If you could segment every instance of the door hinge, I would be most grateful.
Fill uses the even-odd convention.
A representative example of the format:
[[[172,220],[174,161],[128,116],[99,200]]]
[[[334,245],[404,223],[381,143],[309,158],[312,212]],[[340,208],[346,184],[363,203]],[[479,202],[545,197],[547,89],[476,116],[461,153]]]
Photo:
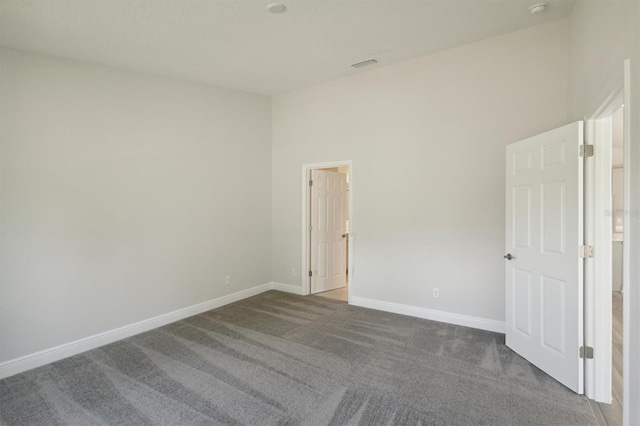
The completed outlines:
[[[580,358],[585,359],[593,359],[593,347],[585,346],[581,346],[579,350],[579,354]]]
[[[593,157],[594,155],[594,146],[592,145],[586,145],[582,144],[584,145],[580,145],[579,151],[580,153],[580,157]]]
[[[309,277],[313,277],[311,276],[313,275],[311,269],[309,272]]]
[[[309,185],[310,187],[313,186],[313,180],[309,180]]]
[[[583,245],[579,247],[579,257],[584,258],[593,258],[594,256],[594,250],[593,246],[589,245]]]

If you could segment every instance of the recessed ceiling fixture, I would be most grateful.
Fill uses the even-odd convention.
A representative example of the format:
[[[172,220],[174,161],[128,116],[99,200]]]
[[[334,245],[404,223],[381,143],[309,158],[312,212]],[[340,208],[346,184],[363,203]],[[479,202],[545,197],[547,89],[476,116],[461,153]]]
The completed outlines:
[[[267,6],[267,10],[271,13],[276,14],[280,14],[285,12],[286,11],[286,7],[284,4],[280,3],[272,3]]]
[[[377,60],[372,58],[361,62],[356,63],[351,65],[351,67],[358,68],[360,68],[376,64],[378,62]]]
[[[542,12],[546,9],[547,5],[547,3],[538,3],[529,7],[529,12],[532,14],[537,14]]]

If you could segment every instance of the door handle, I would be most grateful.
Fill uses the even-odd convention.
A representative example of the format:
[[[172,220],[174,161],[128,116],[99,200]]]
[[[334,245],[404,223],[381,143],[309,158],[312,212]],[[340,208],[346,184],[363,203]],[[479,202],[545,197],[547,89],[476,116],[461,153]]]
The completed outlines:
[[[342,234],[342,238],[345,238],[349,235],[346,233],[344,234]]]
[[[515,259],[515,256],[512,256],[511,253],[508,253],[502,257],[506,258],[504,259],[510,260]]]

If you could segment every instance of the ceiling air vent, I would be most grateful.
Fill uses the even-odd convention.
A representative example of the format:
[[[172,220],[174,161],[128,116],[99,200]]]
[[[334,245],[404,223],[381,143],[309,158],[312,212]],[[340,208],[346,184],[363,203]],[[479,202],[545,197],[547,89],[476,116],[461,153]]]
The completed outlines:
[[[374,59],[369,59],[364,61],[356,63],[351,65],[351,67],[357,68],[361,68],[376,64],[378,61]]]

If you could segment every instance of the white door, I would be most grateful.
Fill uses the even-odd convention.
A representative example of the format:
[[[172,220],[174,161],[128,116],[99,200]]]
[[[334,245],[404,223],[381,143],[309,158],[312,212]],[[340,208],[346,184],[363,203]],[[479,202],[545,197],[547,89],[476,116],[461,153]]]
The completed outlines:
[[[311,239],[311,257],[310,261],[311,269],[311,292],[316,293],[330,290],[346,286],[346,209],[347,205],[346,174],[321,170],[311,170],[311,177]]]
[[[583,363],[579,356],[579,349],[583,340],[583,263],[579,248],[583,241],[583,161],[578,151],[583,139],[583,122],[577,122],[510,145],[506,148],[506,252],[505,259],[506,281],[506,345],[573,391],[583,394]]]

